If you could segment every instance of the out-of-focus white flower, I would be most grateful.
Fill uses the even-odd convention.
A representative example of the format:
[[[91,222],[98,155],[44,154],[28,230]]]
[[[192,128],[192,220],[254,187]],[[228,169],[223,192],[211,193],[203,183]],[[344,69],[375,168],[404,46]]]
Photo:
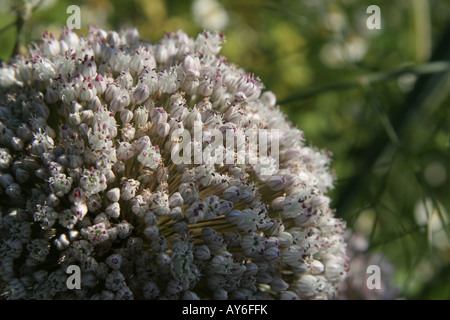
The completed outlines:
[[[430,244],[439,248],[446,249],[449,245],[449,241],[447,237],[446,230],[448,223],[448,214],[444,207],[440,202],[436,202],[429,198],[418,200],[415,206],[414,212],[414,216],[416,223],[420,226],[426,226],[427,233]]]
[[[320,52],[320,56],[324,64],[330,67],[335,68],[341,67],[346,64],[350,64],[360,62],[365,56],[368,50],[369,45],[366,39],[358,35],[351,35],[346,41],[342,42],[330,42],[325,44],[322,48]]]
[[[227,25],[229,21],[229,17],[227,11],[219,1],[215,0],[195,0],[192,4],[192,8],[191,8],[194,20],[198,24],[203,28],[214,31],[223,30]]]

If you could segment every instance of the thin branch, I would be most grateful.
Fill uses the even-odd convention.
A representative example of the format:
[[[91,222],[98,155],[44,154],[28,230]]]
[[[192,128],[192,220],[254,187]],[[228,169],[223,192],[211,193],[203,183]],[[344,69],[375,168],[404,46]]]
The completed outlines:
[[[371,85],[376,83],[398,78],[405,75],[411,74],[419,76],[431,74],[442,73],[450,71],[450,62],[444,61],[433,61],[425,64],[403,68],[396,70],[379,72],[371,74],[360,76],[355,79],[350,81],[327,85],[322,87],[298,93],[284,99],[279,102],[280,105],[287,104],[295,101],[312,97],[326,92],[350,89],[352,88]]]

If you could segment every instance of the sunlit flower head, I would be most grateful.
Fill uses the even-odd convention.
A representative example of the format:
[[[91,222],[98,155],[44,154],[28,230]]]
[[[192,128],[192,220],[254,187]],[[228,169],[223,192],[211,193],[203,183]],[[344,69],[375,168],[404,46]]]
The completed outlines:
[[[348,268],[343,233],[346,224],[335,216],[326,193],[333,185],[334,176],[330,168],[330,153],[305,145],[303,132],[291,124],[277,106],[275,95],[265,89],[259,78],[229,63],[219,54],[224,40],[223,35],[210,32],[201,33],[194,40],[181,31],[169,33],[155,45],[141,41],[135,29],[118,32],[92,28],[84,37],[64,28],[59,40],[48,35],[31,49],[28,57],[19,57],[0,71],[0,272],[2,296],[11,299],[313,299],[334,298],[338,284],[346,278]],[[66,271],[71,264],[81,268],[81,289],[68,289]]]

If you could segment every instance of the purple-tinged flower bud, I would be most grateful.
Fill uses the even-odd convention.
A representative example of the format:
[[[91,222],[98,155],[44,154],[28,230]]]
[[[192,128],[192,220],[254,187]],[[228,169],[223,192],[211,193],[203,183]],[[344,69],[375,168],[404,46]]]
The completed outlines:
[[[102,75],[98,74],[92,81],[93,84],[97,91],[97,94],[102,95],[106,91],[107,85],[106,81],[103,77]]]
[[[234,203],[238,201],[241,193],[239,188],[235,186],[230,186],[232,187],[227,188],[222,194],[225,199],[230,201]]]
[[[169,204],[171,208],[177,207],[181,207],[184,203],[184,201],[180,193],[178,192],[176,192],[172,194],[169,199]]]
[[[155,126],[156,133],[158,137],[165,137],[169,135],[170,129],[170,125],[167,123],[160,123]]]
[[[85,83],[81,86],[79,94],[79,97],[81,101],[89,101],[93,99],[96,95],[97,94],[96,89],[93,84],[89,82],[90,83]]]
[[[130,104],[130,97],[127,91],[123,90],[122,89],[119,94],[112,99],[110,103],[110,107],[111,111],[117,112],[122,110]]]
[[[97,74],[97,67],[93,56],[89,57],[90,56],[86,55],[80,67],[80,73],[84,76],[82,77],[93,79]]]
[[[143,103],[148,99],[150,95],[150,91],[149,87],[145,84],[142,84],[137,87],[136,88],[133,93],[134,103],[138,104],[142,104]]]
[[[133,112],[131,110],[127,109],[124,109],[120,111],[120,117],[121,121],[125,124],[130,123],[133,118]]]
[[[279,191],[283,189],[285,182],[285,178],[282,176],[272,176],[266,180],[267,185],[268,183],[269,188],[275,191]]]
[[[235,225],[240,224],[243,218],[242,212],[239,210],[233,210],[227,214],[226,215],[226,220],[230,223]]]
[[[198,88],[198,93],[203,96],[211,96],[214,90],[214,86],[212,82],[208,79],[206,80],[200,81]]]
[[[112,101],[115,97],[119,95],[120,91],[120,89],[116,84],[112,83],[110,84],[108,84],[105,91],[105,98],[107,102],[108,102]]]
[[[152,122],[155,123],[166,123],[168,118],[168,116],[166,112],[163,108],[153,108],[150,112],[150,117]]]
[[[209,249],[208,246],[204,245],[200,245],[195,251],[194,254],[197,259],[205,261],[210,259],[211,258],[211,254]]]

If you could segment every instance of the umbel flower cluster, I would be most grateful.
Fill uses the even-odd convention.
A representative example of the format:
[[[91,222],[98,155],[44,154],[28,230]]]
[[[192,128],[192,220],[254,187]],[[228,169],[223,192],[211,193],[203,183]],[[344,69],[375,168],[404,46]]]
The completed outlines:
[[[275,94],[266,91],[258,78],[238,68],[219,55],[224,35],[202,32],[194,40],[181,31],[167,34],[158,44],[142,42],[135,28],[118,32],[92,27],[84,37],[64,28],[58,41],[52,34],[44,34],[42,41],[30,48],[28,57],[19,56],[10,64],[0,68],[0,296],[9,299],[319,299],[334,298],[339,284],[345,279],[348,267],[344,237],[345,222],[335,217],[326,193],[334,185],[329,153],[305,145],[303,133],[288,122],[276,103]],[[231,148],[225,145],[205,154],[201,163],[174,163],[171,157],[182,139],[173,139],[173,133],[180,129],[190,132],[196,124],[201,123],[202,138],[185,141],[190,149],[203,151],[212,143],[211,131],[245,133],[254,129],[278,129],[279,151],[276,159],[270,154],[256,163],[222,163],[210,160]],[[69,288],[69,266],[79,266],[81,288]]]

